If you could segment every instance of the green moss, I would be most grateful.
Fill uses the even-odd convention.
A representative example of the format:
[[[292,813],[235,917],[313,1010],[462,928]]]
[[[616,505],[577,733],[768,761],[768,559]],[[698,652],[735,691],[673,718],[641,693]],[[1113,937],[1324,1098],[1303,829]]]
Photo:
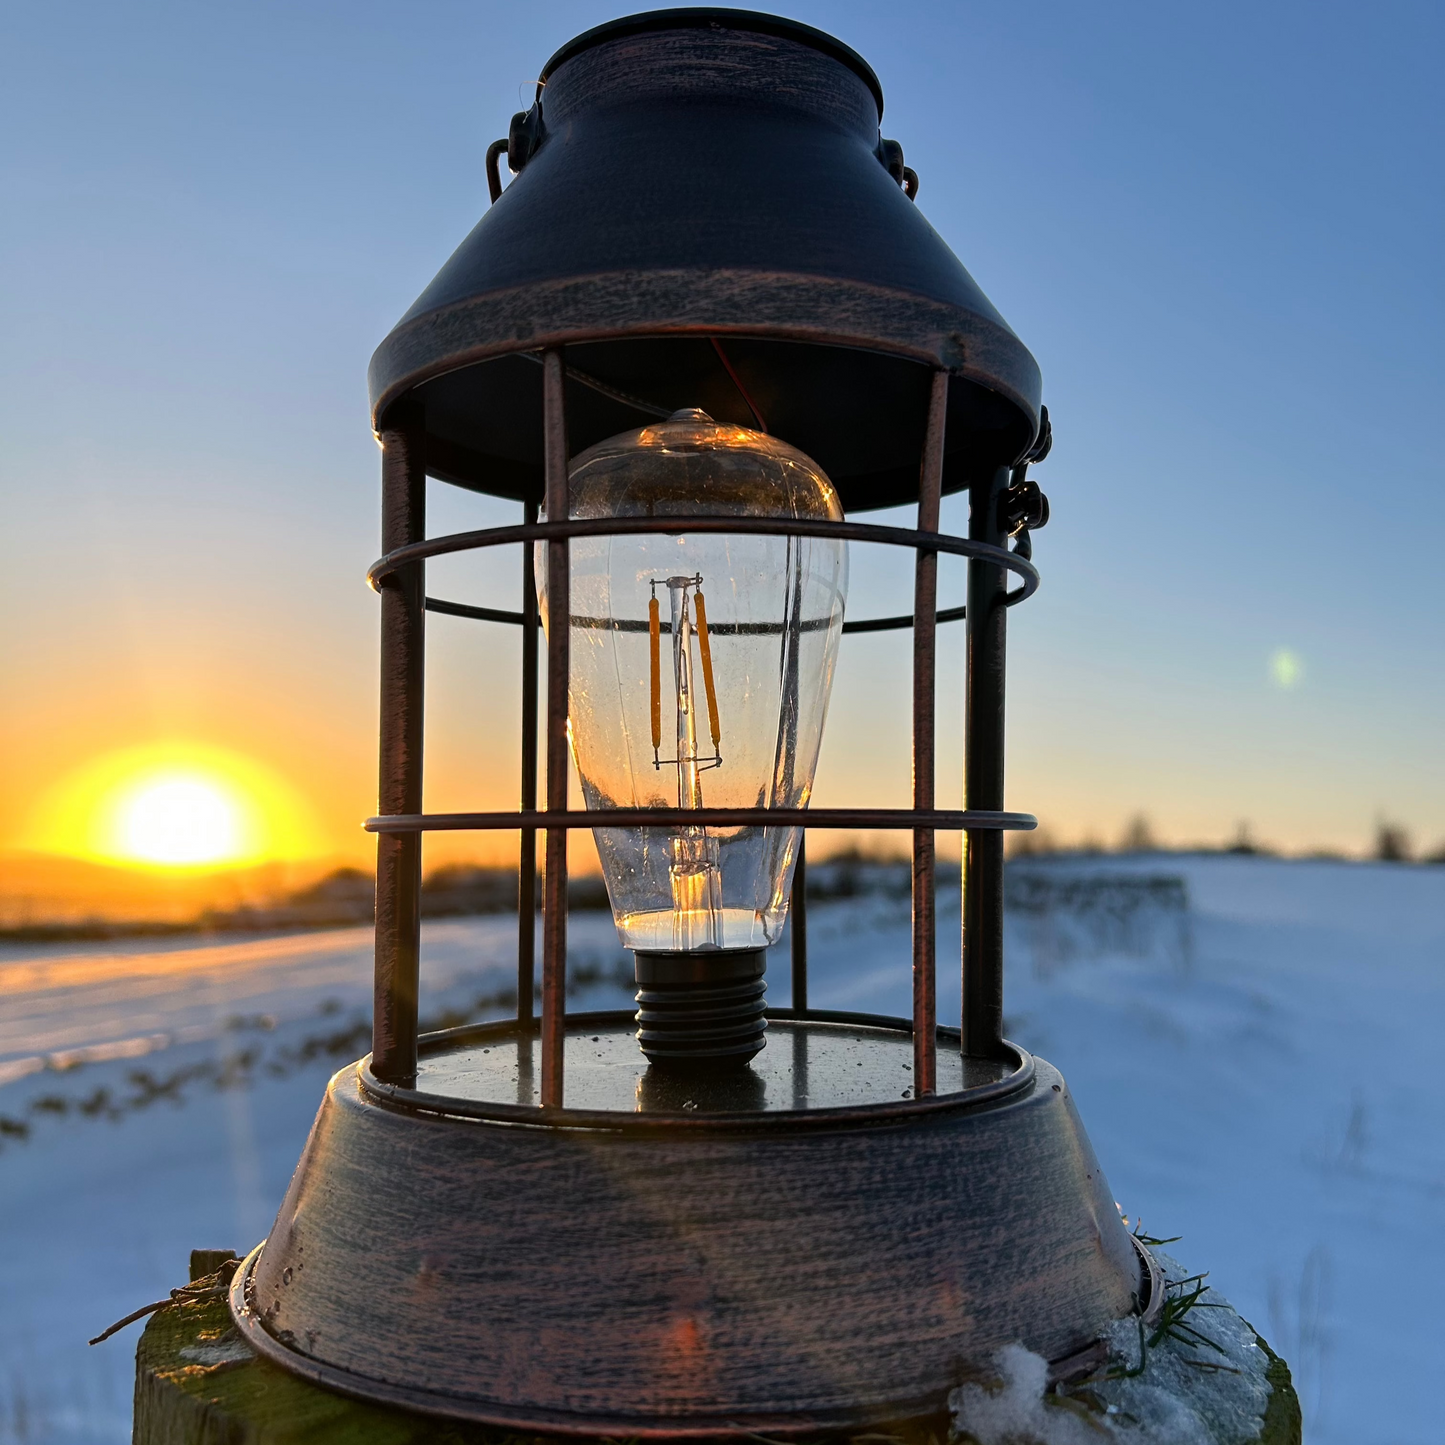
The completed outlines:
[[[1256,1329],[1255,1339],[1270,1361],[1265,1375],[1272,1389],[1260,1435],[1260,1445],[1302,1445],[1302,1411],[1287,1362],[1277,1355]]]
[[[173,1304],[152,1317],[138,1345],[134,1445],[523,1445],[523,1437],[350,1400],[293,1376],[249,1352],[234,1327],[223,1298]]]

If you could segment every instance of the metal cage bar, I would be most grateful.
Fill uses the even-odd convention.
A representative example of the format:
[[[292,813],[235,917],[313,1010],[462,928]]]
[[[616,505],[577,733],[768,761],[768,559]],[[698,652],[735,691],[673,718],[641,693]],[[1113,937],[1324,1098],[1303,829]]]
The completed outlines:
[[[427,610],[446,615],[521,626],[525,624],[524,613],[458,602],[429,596],[425,600]],[[906,629],[914,626],[913,614],[845,621],[840,629],[844,635]],[[966,606],[938,610],[935,619],[938,624],[962,620],[966,615]],[[619,630],[644,630],[645,621],[617,623]],[[535,520],[535,509],[528,505],[529,525]],[[740,629],[747,629],[754,624],[739,624]],[[719,629],[713,628],[714,633],[720,635]]]
[[[497,831],[523,828],[552,829],[683,826],[726,827],[772,826],[817,829],[897,830],[925,827],[938,831],[983,830],[1031,830],[1038,824],[1034,815],[1018,812],[934,809],[923,813],[911,808],[888,809],[876,808],[724,808],[630,807],[609,809],[548,810],[537,812],[475,812],[380,815],[365,820],[365,830],[378,833],[415,833],[431,831]]]
[[[416,1075],[420,935],[421,835],[384,834],[378,838],[375,907],[373,1072],[389,1082],[409,1085]],[[383,814],[420,811],[422,801],[425,606],[424,563],[418,560],[390,576],[381,596],[379,771],[377,796]],[[400,406],[379,437],[382,450],[382,546],[389,552],[418,542],[425,533],[425,476],[424,435],[419,416]]]
[[[567,908],[567,828],[550,824],[546,830],[541,1017],[541,1100],[544,1107],[562,1107],[564,1086]],[[568,802],[568,741],[567,736],[570,626],[555,623],[570,616],[570,562],[567,536],[551,535],[547,552],[547,597],[549,621],[547,638],[546,780],[548,812],[566,812]],[[544,354],[543,407],[546,504],[548,519],[567,519],[569,512],[564,362],[560,350],[549,350]]]
[[[928,550],[985,561],[1020,576],[1024,585],[1006,594],[1007,606],[1024,600],[1037,590],[1040,576],[1031,561],[1003,546],[976,539],[883,525],[788,518],[760,518],[704,516],[631,516],[539,522],[446,535],[397,548],[376,561],[368,571],[368,581],[375,589],[387,576],[408,563],[485,547],[598,536],[661,535],[765,535],[828,538]]]
[[[538,766],[538,664],[537,647],[539,626],[533,547],[523,546],[521,621],[523,627],[521,678],[521,809],[528,812],[536,809]],[[536,829],[521,829],[518,883],[518,942],[517,1015],[519,1022],[530,1023],[534,1015],[533,981],[535,961],[536,869]],[[535,503],[526,503],[524,511],[525,523],[535,524],[538,515]]]
[[[1002,809],[1004,793],[1004,734],[1006,621],[1005,580],[1002,569],[985,553],[969,559],[967,587],[965,809]],[[962,1045],[965,1055],[994,1058],[1001,1052],[1003,1035],[1002,978],[1003,966],[1004,852],[1002,835],[995,830],[967,829],[964,837],[962,931]],[[1010,470],[1002,467],[970,487],[970,538],[996,550],[1007,537],[1000,514],[1000,496],[1010,483]]]
[[[1040,580],[1027,554],[1009,550],[998,499],[1012,478],[1007,467],[972,485],[967,539],[938,532],[948,373],[934,372],[922,465],[917,529],[778,518],[657,517],[574,520],[569,518],[564,363],[560,350],[549,350],[543,359],[547,523],[529,503],[522,524],[426,539],[424,435],[419,414],[395,407],[383,432],[383,554],[367,575],[382,599],[381,813],[365,823],[378,837],[376,987],[373,1069],[377,1077],[401,1084],[415,1077],[422,832],[517,829],[521,835],[518,892],[518,1019],[533,1018],[537,831],[546,833],[541,1020],[543,1104],[559,1108],[563,1101],[567,910],[566,836],[572,827],[677,825],[908,829],[913,833],[913,932],[915,1095],[936,1090],[936,830],[964,831],[963,1046],[972,1055],[997,1056],[1002,1040],[1003,831],[1036,827],[1032,815],[1003,811],[1003,682],[1007,608],[1033,594]],[[537,810],[538,630],[532,542],[547,545],[549,606],[570,617],[569,544],[573,536],[686,532],[819,536],[913,548],[916,553],[913,614],[845,623],[844,632],[914,628],[912,809],[707,809],[681,820],[665,807],[572,812],[567,806],[569,627],[548,630],[545,809]],[[426,610],[523,626],[522,783],[520,811],[425,814],[421,811],[424,620]],[[959,618],[968,622],[964,810],[934,807],[936,626]],[[518,613],[425,597],[424,561],[432,556],[506,544],[523,544],[523,606]],[[793,1008],[808,1012],[806,862],[801,843],[792,892]],[[937,610],[937,555],[942,552],[969,560],[967,607]],[[1023,585],[1007,590],[1010,571]]]
[[[912,845],[912,994],[915,1098],[936,1093],[936,992],[935,833],[928,827],[914,827]],[[922,813],[933,809],[935,801],[937,551],[921,547],[916,553],[913,644],[912,733],[913,808]],[[949,375],[940,369],[933,374],[920,474],[917,523],[920,534],[936,534],[939,528]]]
[[[789,909],[791,993],[791,1008],[800,1015],[807,1015],[808,1009],[806,870],[806,833],[800,829],[797,858],[795,862]]]

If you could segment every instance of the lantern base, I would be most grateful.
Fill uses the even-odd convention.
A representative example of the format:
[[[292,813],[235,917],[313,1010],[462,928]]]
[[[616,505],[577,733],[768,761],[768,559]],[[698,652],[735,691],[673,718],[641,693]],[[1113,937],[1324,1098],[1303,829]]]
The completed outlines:
[[[635,955],[635,975],[638,986],[637,1041],[647,1059],[660,1067],[687,1072],[742,1068],[764,1048],[766,1028],[765,949],[687,951],[638,951]]]
[[[1123,1225],[1060,1075],[1011,1045],[1000,1061],[962,1059],[956,1032],[939,1031],[940,1096],[910,1098],[911,1033],[906,1021],[777,1011],[757,1066],[663,1087],[637,1053],[630,1014],[580,1015],[567,1020],[567,1109],[540,1109],[528,1067],[536,1037],[511,1023],[458,1030],[424,1039],[416,1089],[380,1084],[363,1061],[335,1075],[273,1230],[236,1276],[231,1311],[255,1349],[294,1372],[349,1395],[520,1429],[622,1437],[803,1432],[929,1415],[1015,1339],[1054,1362],[1060,1375],[1096,1363],[1102,1332],[1151,1296],[1150,1271]]]

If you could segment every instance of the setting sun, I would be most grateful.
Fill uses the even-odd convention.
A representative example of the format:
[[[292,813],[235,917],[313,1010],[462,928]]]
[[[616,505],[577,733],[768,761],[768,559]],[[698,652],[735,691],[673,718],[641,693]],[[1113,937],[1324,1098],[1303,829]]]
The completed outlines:
[[[119,839],[126,854],[139,861],[179,865],[227,862],[243,852],[241,809],[228,790],[207,778],[187,773],[143,781],[121,805],[118,820]]]
[[[239,866],[312,857],[320,851],[310,808],[289,784],[263,765],[221,748],[178,743],[121,751],[93,761],[68,776],[43,802],[33,831],[34,845],[43,850],[105,862],[164,869],[195,869]]]

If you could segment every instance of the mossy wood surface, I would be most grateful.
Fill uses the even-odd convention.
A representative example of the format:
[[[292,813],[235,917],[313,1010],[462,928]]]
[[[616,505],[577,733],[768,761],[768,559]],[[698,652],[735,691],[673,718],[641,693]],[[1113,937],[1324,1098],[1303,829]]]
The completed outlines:
[[[253,1354],[235,1330],[223,1296],[169,1306],[152,1317],[137,1348],[134,1445],[518,1445],[535,1438],[422,1416],[351,1400],[296,1378]],[[1301,1445],[1300,1411],[1286,1363],[1271,1354],[1270,1382],[1274,1387],[1259,1445]],[[939,1439],[944,1421],[933,1427],[899,1432],[899,1441]],[[882,1432],[869,1432],[875,1443]]]
[[[486,1445],[499,1445],[516,1437],[353,1401],[308,1383],[256,1356],[235,1331],[224,1297],[172,1305],[152,1317],[138,1346],[133,1442],[137,1445]]]

